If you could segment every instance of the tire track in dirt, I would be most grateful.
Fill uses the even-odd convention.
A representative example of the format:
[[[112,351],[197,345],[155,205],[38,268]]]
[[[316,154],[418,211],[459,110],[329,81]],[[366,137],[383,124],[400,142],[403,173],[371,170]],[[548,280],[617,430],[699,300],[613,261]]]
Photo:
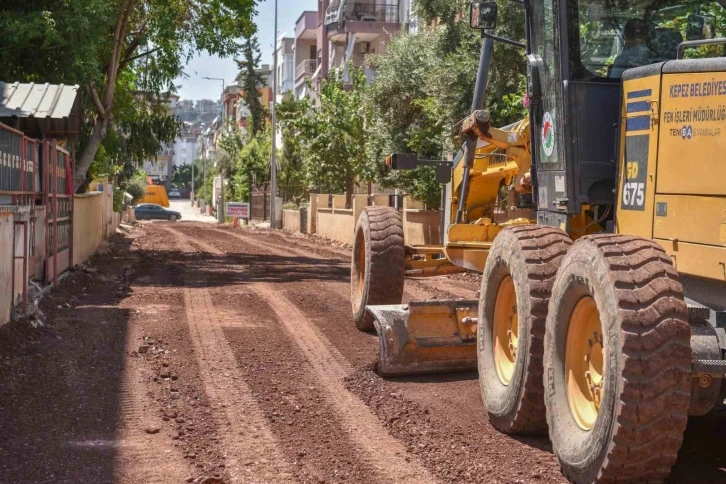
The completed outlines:
[[[279,444],[266,423],[264,416],[247,385],[239,373],[234,355],[223,333],[218,316],[212,303],[209,289],[205,286],[204,275],[197,273],[197,278],[192,278],[189,272],[185,271],[184,305],[197,360],[207,396],[221,432],[228,472],[233,482],[294,482],[288,463],[280,453]],[[186,235],[174,228],[163,228],[175,238],[179,250],[184,253],[194,252]]]
[[[174,447],[158,436],[147,433],[147,429],[156,425],[148,415],[148,409],[154,405],[144,390],[146,378],[143,371],[135,362],[124,367],[120,384],[119,401],[119,418],[120,425],[116,444],[118,453],[115,457],[114,476],[117,482],[134,482],[155,483],[182,482],[189,474],[187,465]],[[103,445],[102,442],[85,442],[86,446]],[[132,351],[133,339],[129,337],[128,354]],[[160,454],[166,456],[162,463],[159,458]]]
[[[475,372],[460,374],[430,375],[384,380],[371,371],[370,363],[378,353],[377,337],[356,330],[351,319],[347,277],[342,283],[322,283],[303,281],[286,284],[284,296],[295,302],[300,310],[357,370],[346,378],[346,387],[368,405],[388,431],[406,445],[409,453],[416,455],[436,477],[446,481],[487,483],[492,482],[563,482],[545,438],[533,437],[511,437],[498,432],[490,425],[482,405]],[[309,264],[315,264],[314,257],[306,252],[291,251],[275,244],[266,245],[257,235],[240,235],[217,229],[218,234],[227,233],[241,242],[235,248],[230,238],[210,237],[209,243],[222,247],[232,256],[250,246],[262,253],[288,257],[305,256]],[[418,287],[425,300],[437,295]],[[331,263],[329,259],[319,258],[320,263]],[[270,266],[266,271],[277,270]]]
[[[362,451],[359,457],[385,481],[419,483],[434,482],[434,480],[420,463],[408,455],[404,446],[390,435],[381,425],[377,418],[361,400],[345,388],[344,378],[354,370],[342,354],[330,344],[313,323],[306,318],[297,306],[281,293],[278,287],[266,282],[253,282],[249,287],[261,296],[272,310],[291,338],[299,347],[313,368],[318,380],[326,389],[326,395],[335,403],[335,410],[344,426],[348,429],[353,440]],[[195,238],[195,243],[211,254],[224,255],[224,251],[206,242]],[[266,252],[277,252],[273,249],[266,248]]]
[[[317,380],[316,375],[306,356],[288,335],[273,311],[257,293],[247,288],[222,287],[211,293],[214,304],[225,309],[226,318],[224,332],[237,358],[240,369],[255,398],[264,404],[265,417],[293,465],[293,473],[303,482],[384,482],[376,479],[374,470],[359,458],[360,452],[346,429],[341,423],[324,387]]]
[[[321,239],[320,243],[316,244],[296,235],[291,233],[266,230],[258,230],[254,232],[245,234],[250,238],[265,240],[266,244],[286,249],[292,247],[302,250],[296,252],[310,256],[311,252],[322,260],[330,261],[334,259],[346,264],[350,264],[351,254],[350,250],[326,246],[327,239]],[[435,276],[423,278],[406,278],[406,286],[417,293],[421,291],[426,291],[439,298],[455,298],[476,299],[479,283],[474,283],[475,289],[471,287],[472,283],[463,283],[452,280],[445,276]],[[236,236],[235,229],[216,227],[216,231]]]
[[[283,254],[288,256],[294,254],[303,257],[320,260],[330,264],[335,260],[335,264],[343,264],[348,268],[350,263],[349,254],[347,259],[343,259],[344,255],[332,249],[293,242],[298,248],[276,243],[269,240],[273,236],[244,234],[239,231],[234,232],[230,229],[215,228],[212,229],[218,233],[233,237],[246,243],[265,253],[271,253],[277,255]],[[440,277],[435,280],[407,278],[404,285],[404,301],[436,299],[476,299],[476,292],[465,287],[457,285]],[[318,282],[337,294],[343,293],[347,294],[350,290],[347,274],[345,280],[339,281],[322,281]],[[274,237],[281,237],[275,233]],[[259,240],[261,237],[264,241]]]
[[[224,236],[208,240],[213,245],[225,239],[230,240],[236,239],[260,253],[278,256],[297,256],[304,259],[311,268],[311,272],[315,270],[314,262],[318,261],[322,264],[340,266],[344,264],[344,271],[339,280],[329,280],[315,281],[315,290],[311,290],[310,283],[298,281],[288,283],[291,289],[285,292],[297,304],[310,320],[318,326],[328,339],[348,360],[353,366],[370,365],[376,360],[378,352],[378,338],[374,333],[364,333],[358,330],[353,323],[350,311],[348,261],[342,261],[338,258],[332,259],[321,256],[317,257],[302,249],[291,249],[287,247],[261,241],[272,237],[236,233],[229,230],[215,228],[210,232]],[[407,278],[404,289],[404,301],[417,300],[427,300],[439,298],[454,298],[453,294],[444,293]],[[350,344],[351,339],[358,341],[353,348]],[[236,253],[230,252],[226,255],[234,257]],[[325,253],[326,249],[320,249]]]
[[[145,348],[144,353],[131,352],[130,362],[143,361],[146,377],[146,390],[155,404],[155,412],[146,411],[148,419],[157,414],[151,427],[161,426],[157,438],[179,449],[189,466],[189,478],[217,477],[229,481],[217,422],[213,417],[196,361],[193,344],[186,318],[183,296],[183,275],[186,268],[201,263],[201,254],[192,256],[178,252],[166,231],[151,229],[132,243],[131,259],[135,263],[122,269],[131,278],[132,295],[121,302],[123,306],[131,309],[132,317],[130,340]],[[159,465],[158,472],[164,476],[163,465]]]

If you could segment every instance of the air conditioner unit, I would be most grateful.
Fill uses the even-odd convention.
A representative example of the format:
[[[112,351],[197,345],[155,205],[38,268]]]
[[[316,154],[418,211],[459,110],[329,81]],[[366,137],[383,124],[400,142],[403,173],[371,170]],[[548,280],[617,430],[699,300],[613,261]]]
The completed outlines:
[[[364,54],[365,54],[369,53],[370,47],[370,43],[368,42],[361,42],[359,45],[359,53]]]

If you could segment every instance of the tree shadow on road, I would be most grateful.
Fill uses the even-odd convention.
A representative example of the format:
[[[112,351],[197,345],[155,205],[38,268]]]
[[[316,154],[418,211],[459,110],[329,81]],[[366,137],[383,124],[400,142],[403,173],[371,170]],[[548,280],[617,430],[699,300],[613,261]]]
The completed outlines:
[[[205,252],[184,253],[171,250],[161,250],[149,251],[139,250],[139,255],[149,264],[153,264],[159,268],[155,274],[134,278],[134,284],[142,286],[177,287],[214,287],[258,283],[284,283],[313,280],[317,282],[331,281],[336,282],[348,282],[350,276],[349,267],[341,265],[330,265],[318,259],[308,257],[246,254],[233,253],[221,255],[210,254]],[[178,277],[169,277],[170,273]]]
[[[47,326],[35,330],[26,321],[10,324],[0,329],[0,469],[0,482],[97,483],[114,481],[120,406],[121,377],[124,366],[126,337],[129,323],[129,311],[115,306],[118,288],[115,282],[101,275],[92,276],[79,271],[66,279],[42,301],[43,320]],[[65,308],[64,303],[77,298],[73,307]]]

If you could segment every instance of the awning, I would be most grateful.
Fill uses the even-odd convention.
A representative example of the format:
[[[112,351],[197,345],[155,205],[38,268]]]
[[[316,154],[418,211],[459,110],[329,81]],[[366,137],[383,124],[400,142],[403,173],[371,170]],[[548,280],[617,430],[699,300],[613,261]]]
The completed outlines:
[[[47,137],[54,137],[63,138],[76,136],[80,130],[80,119],[81,115],[78,91],[79,85],[20,83],[10,83],[0,82],[0,121],[22,131],[29,136],[40,138]]]

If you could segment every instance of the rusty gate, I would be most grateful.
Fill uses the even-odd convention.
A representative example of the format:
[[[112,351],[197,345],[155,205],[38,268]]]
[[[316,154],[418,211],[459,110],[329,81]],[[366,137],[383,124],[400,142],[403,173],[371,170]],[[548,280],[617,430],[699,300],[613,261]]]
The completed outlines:
[[[43,201],[46,207],[46,260],[45,277],[47,281],[54,281],[60,273],[69,268],[72,263],[72,248],[73,180],[74,166],[72,153],[58,146],[55,140],[48,140],[43,143]]]

